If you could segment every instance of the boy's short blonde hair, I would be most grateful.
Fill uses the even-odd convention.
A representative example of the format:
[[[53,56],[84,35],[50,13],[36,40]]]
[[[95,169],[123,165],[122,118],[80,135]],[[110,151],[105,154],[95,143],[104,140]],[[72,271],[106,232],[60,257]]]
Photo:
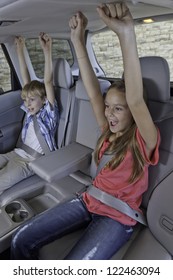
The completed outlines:
[[[32,96],[36,96],[36,95],[40,97],[43,100],[46,96],[46,92],[44,83],[41,82],[36,80],[34,80],[24,86],[22,90],[21,96],[23,100],[24,99],[30,94]]]

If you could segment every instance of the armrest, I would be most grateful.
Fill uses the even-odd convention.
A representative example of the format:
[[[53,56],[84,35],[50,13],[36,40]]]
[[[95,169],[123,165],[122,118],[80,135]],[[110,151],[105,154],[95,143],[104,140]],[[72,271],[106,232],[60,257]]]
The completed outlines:
[[[168,176],[166,173],[166,176],[157,186],[151,194],[147,209],[147,216],[148,224],[149,228],[153,235],[172,256],[173,254],[173,205],[172,201],[173,195],[173,189],[172,185],[173,179],[173,172],[171,172]]]
[[[88,167],[91,161],[91,157],[92,149],[89,148],[78,143],[75,142],[58,150],[54,151],[47,155],[41,157],[35,160],[30,163],[30,166],[36,174],[48,182],[51,183],[68,175],[78,170],[81,170]]]

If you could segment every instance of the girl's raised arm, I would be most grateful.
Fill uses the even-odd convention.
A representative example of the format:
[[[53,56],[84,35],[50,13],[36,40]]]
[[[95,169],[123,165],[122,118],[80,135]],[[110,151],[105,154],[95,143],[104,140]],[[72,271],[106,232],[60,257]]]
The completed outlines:
[[[47,34],[43,33],[40,33],[39,38],[40,44],[43,50],[44,54],[45,61],[44,76],[44,80],[46,91],[47,98],[50,103],[50,104],[54,105],[55,97],[55,95],[53,85],[53,75],[52,56],[52,41],[51,37]]]
[[[104,113],[105,106],[104,105],[104,101],[101,92],[98,80],[95,74],[89,59],[85,44],[85,31],[87,24],[87,19],[81,12],[77,12],[69,21],[69,25],[71,29],[71,39],[74,46],[75,50],[82,79],[87,92],[95,114],[98,125],[102,128],[105,126],[106,120]]]

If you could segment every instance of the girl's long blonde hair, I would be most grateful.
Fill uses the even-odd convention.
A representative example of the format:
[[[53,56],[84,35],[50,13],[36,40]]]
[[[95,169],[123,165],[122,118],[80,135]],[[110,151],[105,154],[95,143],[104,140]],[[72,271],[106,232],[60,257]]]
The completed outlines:
[[[141,154],[138,144],[136,140],[136,129],[137,127],[135,122],[133,122],[123,133],[122,135],[115,138],[115,140],[110,142],[110,144],[105,152],[106,154],[110,154],[115,155],[112,159],[107,165],[107,167],[111,168],[112,170],[118,167],[125,157],[127,150],[131,150],[133,158],[133,167],[131,175],[128,181],[131,183],[133,182],[141,176],[142,176],[143,172],[143,168],[145,164],[145,160]],[[115,134],[110,131],[108,124],[107,126],[98,140],[95,151],[94,156],[94,158],[97,165],[99,162],[99,156],[100,150],[105,140],[109,140],[112,135],[114,135]],[[125,94],[125,84],[123,80],[119,80],[119,81],[114,83],[110,86],[108,90],[112,88],[115,88]]]

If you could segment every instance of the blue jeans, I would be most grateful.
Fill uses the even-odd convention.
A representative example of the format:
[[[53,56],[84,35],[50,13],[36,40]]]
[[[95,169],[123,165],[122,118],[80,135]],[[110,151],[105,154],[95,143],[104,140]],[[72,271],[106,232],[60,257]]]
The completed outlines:
[[[29,259],[38,259],[39,253],[39,249],[43,246],[55,240],[84,226],[87,228],[77,243],[66,257],[66,259],[77,260],[99,260],[110,259],[114,253],[118,251],[121,246],[128,241],[133,231],[133,230],[130,226],[124,225],[108,217],[90,213],[85,206],[85,205],[81,198],[76,198],[58,205],[35,217],[19,228],[13,237],[11,248],[11,258],[20,260]]]

